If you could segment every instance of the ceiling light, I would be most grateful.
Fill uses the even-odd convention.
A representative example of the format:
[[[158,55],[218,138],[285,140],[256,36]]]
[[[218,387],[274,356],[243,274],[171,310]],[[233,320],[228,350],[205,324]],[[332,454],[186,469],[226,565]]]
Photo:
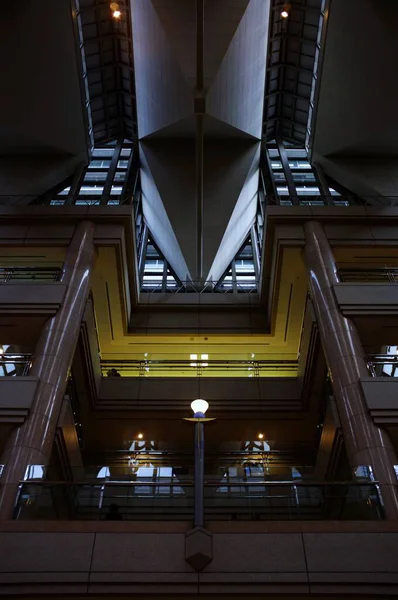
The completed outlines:
[[[203,399],[195,399],[191,404],[191,408],[194,413],[195,418],[204,418],[206,412],[209,407],[209,405],[207,401]]]
[[[138,433],[137,438],[141,440],[143,439],[143,434],[142,433]]]
[[[112,15],[114,19],[120,19],[121,15],[121,12],[118,10],[114,10],[116,11],[113,11]]]
[[[262,440],[264,438],[264,434],[263,433],[259,433],[258,435],[258,439]]]
[[[4,353],[4,349],[3,346],[0,346],[0,354],[3,354]]]
[[[289,14],[287,10],[283,10],[281,13],[281,17],[284,19],[288,18]]]

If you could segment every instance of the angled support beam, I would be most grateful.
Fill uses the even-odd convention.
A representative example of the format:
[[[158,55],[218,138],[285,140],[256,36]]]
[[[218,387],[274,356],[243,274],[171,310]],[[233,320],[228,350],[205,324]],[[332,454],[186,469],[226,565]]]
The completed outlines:
[[[116,145],[113,153],[110,166],[108,172],[100,202],[101,205],[106,205],[109,199],[112,186],[114,179],[115,174],[120,156],[122,145],[122,140],[119,140]]]
[[[298,205],[299,203],[296,188],[291,170],[289,164],[287,154],[282,141],[280,137],[277,137],[276,141],[278,149],[279,154],[281,159],[282,166],[285,176],[289,194],[293,205]]]

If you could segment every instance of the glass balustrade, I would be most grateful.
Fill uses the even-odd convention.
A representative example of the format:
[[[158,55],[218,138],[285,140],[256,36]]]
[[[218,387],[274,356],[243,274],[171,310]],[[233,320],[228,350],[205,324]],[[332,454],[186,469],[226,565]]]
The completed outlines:
[[[0,283],[18,282],[29,283],[60,282],[63,273],[62,264],[58,266],[52,266],[48,267],[42,266],[27,267],[17,266],[6,266],[0,267]]]
[[[174,481],[166,477],[153,482],[150,478],[129,482],[67,483],[35,481],[26,481],[21,483],[15,510],[15,518],[21,520],[47,519],[54,520],[192,520],[193,514],[194,485],[192,481]],[[333,483],[271,482],[260,480],[252,482],[204,482],[205,520],[382,520],[384,516],[377,483],[363,483],[339,482]]]
[[[297,377],[298,369],[298,360],[286,360],[278,359],[272,360],[230,359],[218,360],[209,358],[209,354],[191,354],[189,359],[171,360],[167,357],[160,357],[143,359],[117,360],[101,360],[101,370],[104,377],[116,378],[121,377],[240,377],[252,378],[277,376],[278,377]]]

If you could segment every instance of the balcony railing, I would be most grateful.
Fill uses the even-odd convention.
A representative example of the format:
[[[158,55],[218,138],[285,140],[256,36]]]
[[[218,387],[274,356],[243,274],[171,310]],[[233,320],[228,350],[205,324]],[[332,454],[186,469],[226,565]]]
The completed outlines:
[[[298,360],[211,360],[198,357],[188,360],[117,360],[113,361],[109,360],[101,361],[102,375],[110,377],[176,377],[180,376],[195,377],[259,377],[274,374],[278,376],[296,376],[298,367]]]
[[[131,482],[81,483],[21,482],[14,518],[22,520],[47,519],[76,520],[192,520],[194,489],[192,482],[178,482],[166,479],[154,482],[142,481]],[[377,483],[320,483],[272,482],[260,481],[245,483],[206,482],[204,491],[206,520],[382,520],[384,516]]]
[[[275,195],[267,194],[266,199],[267,204],[272,205],[280,205],[288,206],[292,205],[313,206],[328,206],[332,205],[340,207],[356,206],[360,205],[379,207],[398,206],[398,196],[387,195],[385,196],[377,195],[361,196],[333,194],[311,194],[308,190],[308,194],[303,192],[296,195],[282,194]]]
[[[32,354],[8,353],[4,353],[0,355],[0,377],[3,376],[11,377],[14,376],[27,376],[29,372],[31,364]]]
[[[146,293],[202,294],[231,294],[235,293],[244,294],[252,294],[257,292],[259,282],[254,278],[249,277],[246,281],[231,281],[227,280],[220,283],[212,281],[195,281],[189,280],[178,282],[173,278],[162,282],[162,276],[155,277],[152,279],[146,275],[142,283],[141,292]]]
[[[389,267],[381,268],[365,268],[343,268],[338,270],[338,276],[341,282],[346,283],[398,283],[398,269]]]
[[[62,267],[0,267],[0,283],[17,282],[60,282],[62,275]]]
[[[371,354],[366,356],[369,374],[373,377],[398,377],[398,355],[380,354]]]

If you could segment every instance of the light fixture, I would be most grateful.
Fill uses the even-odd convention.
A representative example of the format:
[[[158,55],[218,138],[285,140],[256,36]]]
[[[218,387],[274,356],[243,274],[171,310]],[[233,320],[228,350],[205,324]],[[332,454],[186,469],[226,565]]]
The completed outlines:
[[[0,355],[4,353],[4,349],[3,346],[0,346]]]
[[[287,10],[283,10],[281,13],[281,17],[284,19],[288,18],[289,14]]]
[[[264,438],[264,434],[263,433],[259,433],[258,435],[258,439],[262,440]]]
[[[121,12],[118,10],[114,10],[112,14],[113,18],[116,19],[120,19],[121,15]]]
[[[197,418],[205,418],[205,414],[207,410],[209,407],[209,405],[207,401],[203,399],[195,399],[191,404],[191,408],[194,413],[194,417]]]
[[[137,438],[141,440],[143,439],[143,434],[142,433],[138,433]]]

